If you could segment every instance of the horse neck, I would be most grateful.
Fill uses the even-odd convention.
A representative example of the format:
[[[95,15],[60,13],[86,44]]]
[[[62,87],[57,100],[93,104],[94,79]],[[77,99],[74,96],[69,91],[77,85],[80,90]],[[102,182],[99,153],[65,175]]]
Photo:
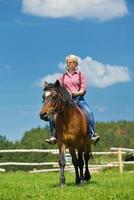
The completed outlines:
[[[75,114],[77,109],[74,105],[70,104],[68,106],[64,107],[64,110],[63,115],[65,118],[66,120],[68,117],[68,121],[70,119],[71,121],[72,115],[74,115]]]

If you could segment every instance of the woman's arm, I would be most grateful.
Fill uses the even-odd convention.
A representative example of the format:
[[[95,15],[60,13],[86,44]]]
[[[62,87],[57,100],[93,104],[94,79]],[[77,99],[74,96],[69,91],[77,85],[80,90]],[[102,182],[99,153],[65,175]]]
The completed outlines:
[[[86,91],[85,90],[81,90],[77,92],[73,92],[72,95],[74,97],[81,96],[85,95]]]
[[[80,86],[80,90],[76,92],[72,92],[72,96],[74,97],[78,96],[82,96],[85,95],[86,91],[86,79],[84,74],[82,72],[81,74]]]

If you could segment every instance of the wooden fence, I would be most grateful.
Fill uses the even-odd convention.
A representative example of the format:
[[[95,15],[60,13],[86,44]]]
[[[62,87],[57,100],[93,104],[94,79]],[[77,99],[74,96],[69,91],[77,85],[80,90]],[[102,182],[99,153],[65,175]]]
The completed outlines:
[[[101,169],[117,167],[119,168],[119,172],[122,173],[123,173],[123,166],[127,164],[134,164],[134,161],[128,162],[123,161],[122,156],[124,154],[126,154],[126,152],[134,152],[134,149],[118,148],[111,148],[109,152],[93,152],[93,155],[113,155],[113,154],[117,155],[118,159],[117,162],[113,162],[105,164],[101,164],[97,165],[93,164],[89,166],[91,170],[93,170],[97,169],[97,170]],[[36,170],[35,167],[33,171],[30,171],[30,173],[44,172],[53,171],[59,171],[58,162],[50,162],[34,163],[16,162],[2,162],[4,163],[0,163],[0,166],[8,166],[12,165],[21,166],[34,166],[32,167],[41,166],[46,166],[53,165],[53,167],[52,169]],[[15,149],[11,150],[0,150],[0,153],[27,153],[31,152],[42,153],[46,153],[59,154],[59,150],[57,149]],[[69,170],[73,171],[74,169],[71,163],[71,161],[67,161],[67,166],[65,170]],[[5,172],[5,169],[0,168],[1,173],[2,172]],[[66,156],[68,156],[70,155],[67,149],[66,154]]]
[[[125,153],[128,152],[134,152],[134,149],[120,148],[111,148],[111,151],[113,151],[117,152],[118,156],[118,161],[119,169],[120,173],[123,173],[123,165],[126,164],[134,164],[134,161],[128,161],[130,162],[126,161],[128,162],[123,161],[122,156],[123,153],[127,154]]]

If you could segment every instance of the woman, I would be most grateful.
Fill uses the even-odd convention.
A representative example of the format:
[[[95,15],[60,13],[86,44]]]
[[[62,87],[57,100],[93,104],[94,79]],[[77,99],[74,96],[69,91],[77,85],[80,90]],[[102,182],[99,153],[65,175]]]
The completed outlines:
[[[97,143],[100,139],[99,135],[95,133],[95,125],[93,113],[88,105],[85,101],[84,96],[86,92],[86,82],[84,74],[79,71],[78,70],[78,57],[74,55],[70,55],[66,57],[66,73],[59,77],[60,84],[63,85],[72,96],[73,101],[81,108],[86,111],[88,117],[89,127],[89,139],[93,141],[93,143]],[[51,144],[55,144],[56,142],[56,135],[54,125],[54,119],[52,118],[49,119],[50,125],[51,137],[50,139],[46,139],[46,143],[47,142]]]

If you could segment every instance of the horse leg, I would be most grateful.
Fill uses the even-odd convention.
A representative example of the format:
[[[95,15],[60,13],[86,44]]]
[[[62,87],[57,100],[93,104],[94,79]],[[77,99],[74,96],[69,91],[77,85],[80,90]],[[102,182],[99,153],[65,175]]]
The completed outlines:
[[[90,156],[89,157],[89,152],[85,152],[84,154],[85,166],[85,180],[87,181],[91,179],[90,170],[89,172],[88,164]]]
[[[65,146],[63,143],[59,149],[60,149],[60,158],[59,162],[60,170],[60,184],[63,185],[65,184],[65,182],[64,169],[66,164],[65,155]]]
[[[69,151],[72,157],[72,162],[74,166],[75,170],[75,177],[76,175],[75,182],[76,184],[80,184],[80,179],[78,167],[78,161],[75,149],[71,148],[70,150],[69,148]]]
[[[83,170],[84,164],[83,155],[82,151],[78,150],[78,164],[80,171],[80,181],[82,185],[84,182]]]

